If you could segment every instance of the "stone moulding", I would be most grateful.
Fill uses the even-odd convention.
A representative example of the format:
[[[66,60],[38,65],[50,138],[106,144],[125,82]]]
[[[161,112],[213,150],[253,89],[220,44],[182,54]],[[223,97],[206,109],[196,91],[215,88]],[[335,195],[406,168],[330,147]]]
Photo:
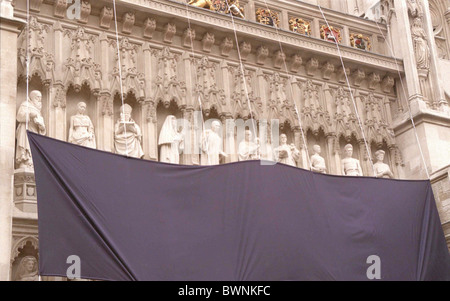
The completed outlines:
[[[321,54],[327,57],[334,57],[339,58],[339,53],[334,44],[323,40],[302,35],[286,30],[269,27],[255,22],[251,22],[237,18],[234,19],[234,26],[231,19],[228,15],[218,14],[207,10],[190,7],[189,11],[189,18],[191,22],[200,25],[211,28],[216,27],[223,29],[227,29],[232,33],[235,27],[238,35],[244,35],[252,37],[259,40],[271,41],[275,43],[281,42],[287,48],[292,47],[299,48],[315,54]],[[369,66],[386,71],[397,73],[399,68],[400,72],[404,73],[403,62],[401,59],[397,59],[398,65],[394,58],[370,52],[363,52],[350,46],[339,45],[344,60],[350,60],[361,65]],[[186,18],[186,8],[185,4],[172,1],[156,0],[123,0],[121,3],[151,14],[177,18],[181,17]]]

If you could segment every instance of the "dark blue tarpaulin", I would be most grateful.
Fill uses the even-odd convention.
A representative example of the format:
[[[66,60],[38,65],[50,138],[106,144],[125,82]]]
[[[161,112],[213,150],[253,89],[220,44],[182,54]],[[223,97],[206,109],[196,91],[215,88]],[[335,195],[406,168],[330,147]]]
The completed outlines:
[[[284,165],[264,166],[258,161],[239,162],[217,166],[187,166],[166,164],[130,158],[74,145],[35,134],[29,133],[35,170],[38,197],[39,259],[40,275],[65,276],[68,268],[67,258],[73,254],[81,259],[81,278],[110,280],[258,280],[367,280],[368,256],[375,255],[380,258],[381,280],[450,280],[450,259],[429,181],[408,181],[323,175]]]

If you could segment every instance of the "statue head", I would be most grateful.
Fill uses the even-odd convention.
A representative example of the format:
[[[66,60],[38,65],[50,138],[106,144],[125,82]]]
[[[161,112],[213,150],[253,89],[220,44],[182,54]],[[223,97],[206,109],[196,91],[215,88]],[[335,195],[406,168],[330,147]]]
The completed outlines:
[[[87,110],[86,109],[87,106],[85,102],[79,102],[77,105],[78,113],[83,114],[85,114],[83,113]]]
[[[245,141],[251,141],[252,139],[252,132],[250,130],[246,130],[245,133]]]
[[[280,137],[280,141],[282,145],[286,144],[287,142],[287,138],[286,134],[281,134]]]
[[[128,104],[124,104],[124,105],[120,107],[120,116],[121,120],[129,121],[131,118],[132,107]]]
[[[35,258],[31,256],[27,256],[22,260],[22,264],[26,271],[29,273],[33,272],[34,268],[35,268],[36,260]]]
[[[30,91],[29,98],[33,105],[37,107],[40,111],[42,108],[42,96],[41,92],[37,90]]]
[[[351,144],[347,144],[344,148],[345,153],[347,156],[348,157],[352,157],[353,153],[353,146]]]
[[[375,152],[375,156],[378,162],[382,162],[384,161],[385,151],[381,150],[379,150]]]
[[[219,132],[221,125],[219,121],[215,120],[211,123],[211,127],[214,132],[217,133]]]
[[[37,275],[37,261],[35,257],[33,256],[25,256],[20,262],[17,272],[16,280],[30,280],[29,278],[27,279],[26,277],[33,277]]]
[[[313,151],[318,154],[322,153],[321,152],[321,147],[318,145],[314,145],[313,147]]]

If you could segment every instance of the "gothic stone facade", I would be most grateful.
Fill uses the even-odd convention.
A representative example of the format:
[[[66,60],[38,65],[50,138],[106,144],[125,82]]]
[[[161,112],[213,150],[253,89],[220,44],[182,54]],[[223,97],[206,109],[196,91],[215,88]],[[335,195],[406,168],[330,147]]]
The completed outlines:
[[[449,83],[444,80],[450,78],[450,1],[424,0],[343,1],[241,0],[231,19],[221,1],[214,1],[212,9],[197,1],[199,8],[181,1],[151,0],[117,0],[118,42],[116,36],[112,0],[81,1],[80,14],[73,20],[66,15],[71,2],[64,0],[30,0],[29,28],[23,24],[27,17],[25,0],[1,0],[1,126],[0,269],[0,280],[17,279],[18,264],[27,256],[38,257],[36,194],[33,171],[13,165],[17,106],[26,99],[27,80],[30,90],[42,91],[44,117],[48,136],[67,141],[71,116],[75,114],[80,101],[87,103],[87,114],[94,124],[97,149],[114,152],[114,122],[119,118],[122,99],[133,107],[132,116],[142,130],[144,159],[158,160],[158,134],[167,115],[187,119],[193,128],[193,112],[202,110],[204,119],[232,120],[237,119],[280,120],[280,129],[301,152],[297,167],[308,168],[308,157],[316,143],[322,147],[329,174],[342,174],[341,163],[344,145],[351,143],[354,147],[354,156],[360,160],[364,175],[373,176],[370,160],[377,149],[386,151],[385,161],[398,179],[423,179],[430,175],[445,234],[450,246],[450,136]],[[224,151],[231,154],[223,163],[237,161],[236,149],[239,142],[233,133],[224,133]],[[199,155],[186,154],[181,157],[182,164],[200,164]],[[29,55],[29,74],[27,78],[27,51]],[[317,2],[323,7],[324,19]]]

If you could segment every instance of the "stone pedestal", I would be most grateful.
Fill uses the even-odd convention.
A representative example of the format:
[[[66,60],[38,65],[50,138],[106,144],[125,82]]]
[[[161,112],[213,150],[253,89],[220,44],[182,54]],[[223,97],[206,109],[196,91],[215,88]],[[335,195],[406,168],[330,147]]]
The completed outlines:
[[[10,266],[12,230],[13,188],[14,159],[15,149],[16,104],[17,88],[17,60],[12,58],[17,57],[17,41],[18,35],[24,24],[24,22],[13,17],[13,8],[10,1],[0,0],[0,104],[0,199],[0,281],[10,280]]]
[[[37,201],[36,186],[34,174],[34,170],[29,168],[21,168],[14,171],[14,203],[17,208],[24,212],[37,213]]]

